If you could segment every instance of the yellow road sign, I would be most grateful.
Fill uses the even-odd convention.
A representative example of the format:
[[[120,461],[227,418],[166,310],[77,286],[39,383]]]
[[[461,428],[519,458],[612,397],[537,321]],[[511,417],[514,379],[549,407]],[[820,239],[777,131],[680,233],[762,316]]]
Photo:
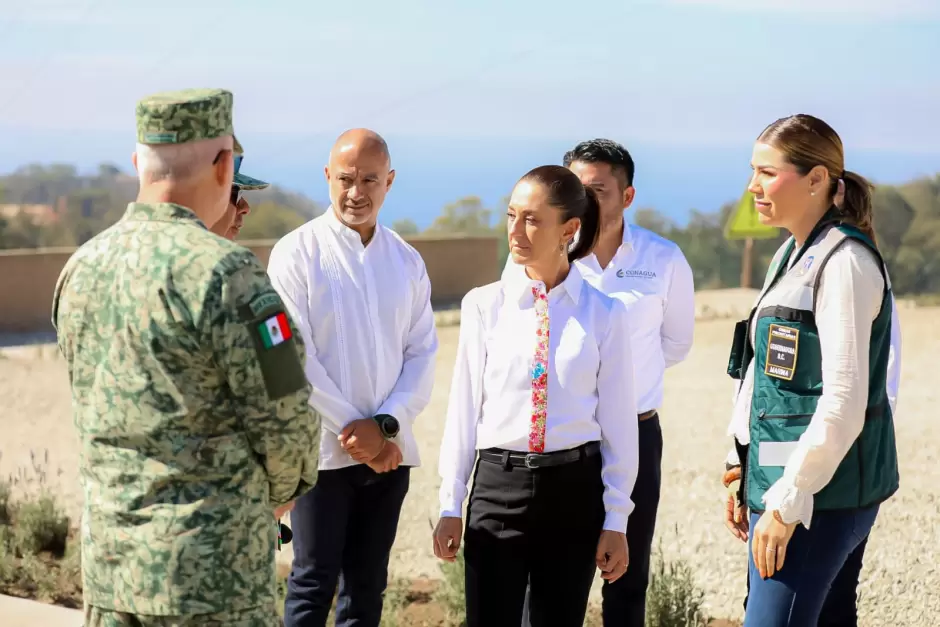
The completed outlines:
[[[772,239],[778,235],[778,228],[762,224],[759,220],[758,214],[755,207],[753,194],[746,190],[725,225],[725,238],[729,240],[753,238],[751,239]]]

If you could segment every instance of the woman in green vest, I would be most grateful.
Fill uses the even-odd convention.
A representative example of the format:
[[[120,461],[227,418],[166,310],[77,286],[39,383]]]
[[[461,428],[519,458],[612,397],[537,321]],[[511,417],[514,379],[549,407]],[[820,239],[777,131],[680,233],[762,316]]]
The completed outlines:
[[[872,224],[871,186],[864,178],[845,169],[841,138],[825,122],[809,115],[795,115],[775,121],[762,132],[753,149],[751,190],[761,222],[786,229],[791,235],[773,257],[760,296],[748,319],[737,324],[728,370],[740,382],[730,427],[742,463],[740,500],[751,513],[741,532],[750,534],[749,590],[744,627],[815,627],[831,583],[848,557],[866,537],[874,524],[880,504],[897,491],[899,478],[892,412],[886,390],[892,321],[892,297],[889,277],[877,247]]]

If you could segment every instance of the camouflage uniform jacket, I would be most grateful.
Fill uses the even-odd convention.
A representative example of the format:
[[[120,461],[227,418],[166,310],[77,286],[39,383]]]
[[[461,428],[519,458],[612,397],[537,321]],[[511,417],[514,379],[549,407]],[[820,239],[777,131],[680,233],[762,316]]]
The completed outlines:
[[[204,614],[254,607],[275,602],[275,559],[277,528],[272,509],[301,495],[316,481],[320,418],[309,406],[310,389],[303,372],[304,348],[260,262],[249,250],[209,232],[192,211],[178,205],[132,203],[120,221],[82,246],[66,263],[56,286],[52,316],[71,382],[73,414],[81,445],[81,480],[85,500],[81,530],[84,595],[87,604],[117,611],[158,616]]]

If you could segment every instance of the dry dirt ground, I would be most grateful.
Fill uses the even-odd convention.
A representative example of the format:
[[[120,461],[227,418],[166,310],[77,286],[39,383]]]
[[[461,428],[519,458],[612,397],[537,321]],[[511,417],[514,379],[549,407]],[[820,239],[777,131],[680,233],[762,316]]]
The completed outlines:
[[[732,538],[721,522],[720,474],[729,439],[725,434],[730,404],[731,380],[724,374],[734,317],[749,308],[753,293],[740,290],[698,293],[699,313],[694,345],[688,360],[667,372],[665,405],[661,409],[664,434],[663,489],[657,532],[667,558],[681,557],[692,563],[713,617],[738,618],[745,589],[746,547]],[[897,423],[901,463],[901,491],[883,507],[868,547],[860,590],[861,625],[933,625],[940,606],[940,569],[937,558],[940,534],[940,431],[937,426],[940,380],[931,365],[940,353],[940,308],[902,308],[900,312],[903,336],[902,377]],[[31,470],[31,454],[41,461],[48,454],[46,483],[60,494],[73,521],[77,521],[81,505],[77,479],[78,450],[71,421],[69,393],[64,365],[51,344],[4,350],[0,365],[0,477]],[[437,480],[436,467],[458,330],[456,326],[441,326],[437,377],[432,402],[416,423],[424,465],[415,471],[391,565],[394,574],[404,576],[440,576],[430,545],[430,527],[436,516]]]

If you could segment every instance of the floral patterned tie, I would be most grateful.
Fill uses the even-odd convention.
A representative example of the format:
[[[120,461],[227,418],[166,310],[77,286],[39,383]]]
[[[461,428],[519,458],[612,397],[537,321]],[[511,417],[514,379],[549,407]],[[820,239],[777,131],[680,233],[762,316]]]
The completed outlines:
[[[532,292],[535,299],[535,310],[538,323],[536,347],[531,374],[532,382],[532,409],[529,442],[529,451],[540,453],[544,451],[547,414],[547,379],[548,359],[549,325],[548,300],[542,284],[532,287]]]

